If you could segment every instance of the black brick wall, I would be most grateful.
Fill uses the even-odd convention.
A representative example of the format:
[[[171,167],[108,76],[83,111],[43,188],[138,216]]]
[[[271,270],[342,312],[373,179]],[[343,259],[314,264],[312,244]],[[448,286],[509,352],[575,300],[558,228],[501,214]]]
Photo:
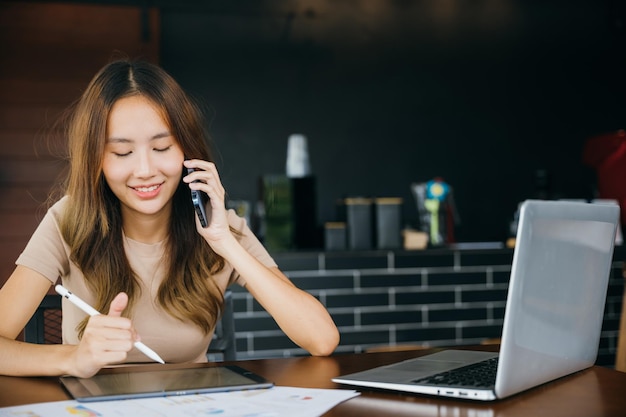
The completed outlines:
[[[341,341],[336,353],[360,352],[373,347],[401,344],[432,346],[446,346],[476,344],[501,334],[508,283],[513,251],[508,249],[478,250],[452,250],[440,249],[423,251],[301,252],[277,253],[273,255],[280,267],[295,284],[318,298],[328,309],[341,333]],[[234,288],[235,315],[238,358],[243,359],[302,355],[307,353],[295,345],[283,334],[274,321],[245,290]],[[626,250],[621,246],[616,248],[609,287],[598,360],[598,364],[610,366],[614,364],[624,283],[621,271]]]

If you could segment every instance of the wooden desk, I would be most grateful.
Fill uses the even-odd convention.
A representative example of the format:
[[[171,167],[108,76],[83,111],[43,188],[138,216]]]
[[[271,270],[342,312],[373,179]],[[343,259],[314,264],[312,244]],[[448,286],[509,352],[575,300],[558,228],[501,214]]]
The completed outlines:
[[[372,390],[360,390],[363,394],[339,405],[327,413],[325,417],[352,416],[358,417],[377,416],[424,416],[527,417],[532,416],[571,417],[626,416],[626,373],[602,367],[593,367],[586,370],[501,401],[490,403],[481,403],[450,399],[442,399],[417,395],[408,395]],[[324,388],[341,388],[330,380],[333,377],[422,355],[430,351],[391,352],[337,355],[330,357],[307,357],[240,361],[236,364],[263,376],[279,385],[286,386]],[[65,400],[70,399],[55,378],[21,378],[0,376],[0,407],[40,402]],[[117,372],[130,369],[139,371],[158,368],[165,366],[156,364],[108,370],[104,372]],[[195,365],[165,365],[174,368],[184,368],[198,366],[213,366],[214,364]]]

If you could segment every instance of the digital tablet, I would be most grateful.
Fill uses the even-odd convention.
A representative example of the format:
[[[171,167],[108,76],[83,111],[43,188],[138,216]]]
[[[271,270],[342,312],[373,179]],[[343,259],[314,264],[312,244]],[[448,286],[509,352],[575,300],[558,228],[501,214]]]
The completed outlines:
[[[165,396],[173,396],[226,391],[271,388],[273,383],[256,374],[237,366],[224,365],[198,368],[170,369],[150,371],[126,372],[98,374],[90,378],[81,378],[70,376],[60,377],[60,382],[74,399],[82,402]]]

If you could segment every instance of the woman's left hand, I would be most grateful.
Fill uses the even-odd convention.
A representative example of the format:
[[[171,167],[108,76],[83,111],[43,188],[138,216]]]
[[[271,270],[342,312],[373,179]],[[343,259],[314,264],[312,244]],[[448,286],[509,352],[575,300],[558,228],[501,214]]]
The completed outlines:
[[[194,172],[183,177],[183,181],[189,184],[190,189],[202,191],[208,195],[209,201],[206,207],[208,224],[206,228],[202,226],[197,216],[195,216],[197,230],[205,239],[216,253],[221,254],[221,250],[225,244],[231,243],[234,238],[230,229],[225,206],[225,191],[214,163],[196,159],[183,161],[186,168],[194,168]]]

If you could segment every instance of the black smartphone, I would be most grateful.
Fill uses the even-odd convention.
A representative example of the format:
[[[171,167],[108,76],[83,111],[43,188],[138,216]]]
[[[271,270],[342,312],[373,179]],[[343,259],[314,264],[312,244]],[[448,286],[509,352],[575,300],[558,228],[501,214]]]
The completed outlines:
[[[202,227],[207,228],[210,218],[207,216],[206,205],[209,199],[208,195],[202,191],[196,190],[191,190],[191,197],[194,208]],[[193,168],[187,168],[188,175],[189,174],[195,171]]]

